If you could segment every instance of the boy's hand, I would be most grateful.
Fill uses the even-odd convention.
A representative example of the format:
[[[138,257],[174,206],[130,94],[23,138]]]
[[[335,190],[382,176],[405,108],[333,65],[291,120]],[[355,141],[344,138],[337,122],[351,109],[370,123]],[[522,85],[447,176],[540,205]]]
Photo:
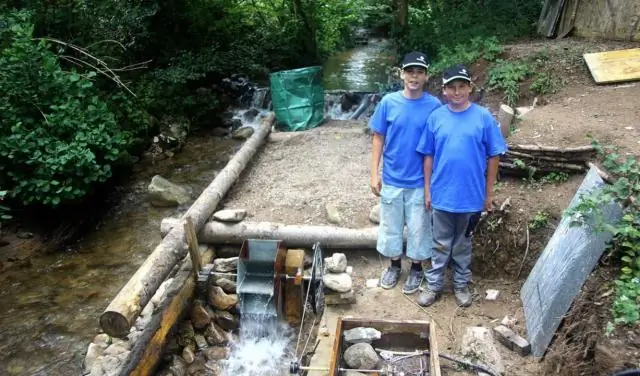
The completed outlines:
[[[425,189],[424,193],[425,205],[425,206],[427,210],[431,210],[431,197],[430,190]]]
[[[488,195],[485,200],[484,206],[484,210],[487,212],[492,212],[493,210],[493,203],[494,199],[493,195]]]
[[[371,177],[371,182],[370,184],[372,192],[375,196],[380,196],[381,188],[381,182],[380,178],[376,175]]]

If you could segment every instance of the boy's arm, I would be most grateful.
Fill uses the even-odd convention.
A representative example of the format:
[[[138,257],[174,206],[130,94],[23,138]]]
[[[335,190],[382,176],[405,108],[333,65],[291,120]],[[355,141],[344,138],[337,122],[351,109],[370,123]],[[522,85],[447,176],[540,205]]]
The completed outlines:
[[[381,180],[379,176],[379,165],[382,153],[384,142],[384,135],[374,132],[372,139],[372,147],[371,166],[370,164],[371,172],[370,176],[371,178],[370,184],[372,192],[377,196],[380,196],[381,184]]]
[[[381,185],[381,180],[379,174],[380,168],[380,164],[387,128],[386,102],[383,98],[374,112],[369,122],[369,126],[372,132],[372,152],[370,166],[370,186],[373,194],[380,197]]]
[[[495,118],[488,112],[485,119],[485,143],[488,156],[486,180],[485,207],[485,211],[491,211],[493,203],[495,182],[496,182],[499,165],[500,156],[504,154],[507,150],[506,143],[502,134],[500,125]]]
[[[433,129],[433,120],[430,115],[417,146],[416,151],[424,156],[423,166],[424,178],[424,185],[425,205],[428,210],[431,209],[431,193],[430,189],[433,164],[433,157],[435,146],[435,139]]]
[[[432,155],[428,155],[424,157],[424,179],[425,185],[424,189],[425,201],[425,205],[428,210],[431,209],[431,194],[430,190],[433,159]]]

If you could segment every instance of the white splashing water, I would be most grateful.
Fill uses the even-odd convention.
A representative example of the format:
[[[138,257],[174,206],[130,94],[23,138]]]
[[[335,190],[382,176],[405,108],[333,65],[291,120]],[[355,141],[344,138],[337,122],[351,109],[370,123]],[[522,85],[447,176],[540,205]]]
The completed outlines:
[[[294,348],[294,332],[288,324],[279,320],[275,317],[267,315],[241,317],[239,338],[237,342],[231,344],[230,356],[223,364],[223,370],[221,376],[256,376],[260,375],[281,376],[288,375],[289,363],[295,359]]]

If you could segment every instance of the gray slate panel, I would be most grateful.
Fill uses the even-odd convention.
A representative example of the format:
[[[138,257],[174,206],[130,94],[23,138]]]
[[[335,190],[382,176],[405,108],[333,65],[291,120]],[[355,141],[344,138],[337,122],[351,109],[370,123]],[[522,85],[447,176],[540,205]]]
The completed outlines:
[[[521,289],[521,297],[524,308],[528,337],[534,357],[543,356],[562,319],[604,251],[607,241],[611,239],[611,233],[595,232],[587,225],[570,227],[570,218],[564,216]],[[594,189],[599,189],[604,183],[595,170],[590,169],[568,207],[574,207],[579,201],[580,195]],[[621,217],[621,207],[613,202],[603,209],[607,222],[617,222]]]

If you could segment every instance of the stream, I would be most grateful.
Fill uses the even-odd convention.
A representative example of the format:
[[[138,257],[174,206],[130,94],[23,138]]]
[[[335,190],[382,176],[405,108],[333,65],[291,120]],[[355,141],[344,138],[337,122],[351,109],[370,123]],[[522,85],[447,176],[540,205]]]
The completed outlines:
[[[160,225],[162,218],[181,215],[242,145],[242,141],[204,135],[189,136],[184,148],[172,157],[155,163],[144,160],[137,164],[120,200],[112,207],[95,229],[66,251],[48,254],[34,254],[25,266],[7,268],[0,276],[0,375],[17,375],[58,376],[81,375],[83,361],[88,343],[101,331],[97,319],[109,303],[161,240]],[[371,39],[369,43],[335,55],[328,60],[323,69],[325,90],[378,91],[376,82],[386,83],[386,71],[391,61],[386,50],[389,45],[385,40]],[[191,189],[192,201],[180,207],[156,208],[147,202],[147,186],[155,174]],[[338,110],[331,118],[342,118]],[[235,110],[240,116],[245,110]]]

